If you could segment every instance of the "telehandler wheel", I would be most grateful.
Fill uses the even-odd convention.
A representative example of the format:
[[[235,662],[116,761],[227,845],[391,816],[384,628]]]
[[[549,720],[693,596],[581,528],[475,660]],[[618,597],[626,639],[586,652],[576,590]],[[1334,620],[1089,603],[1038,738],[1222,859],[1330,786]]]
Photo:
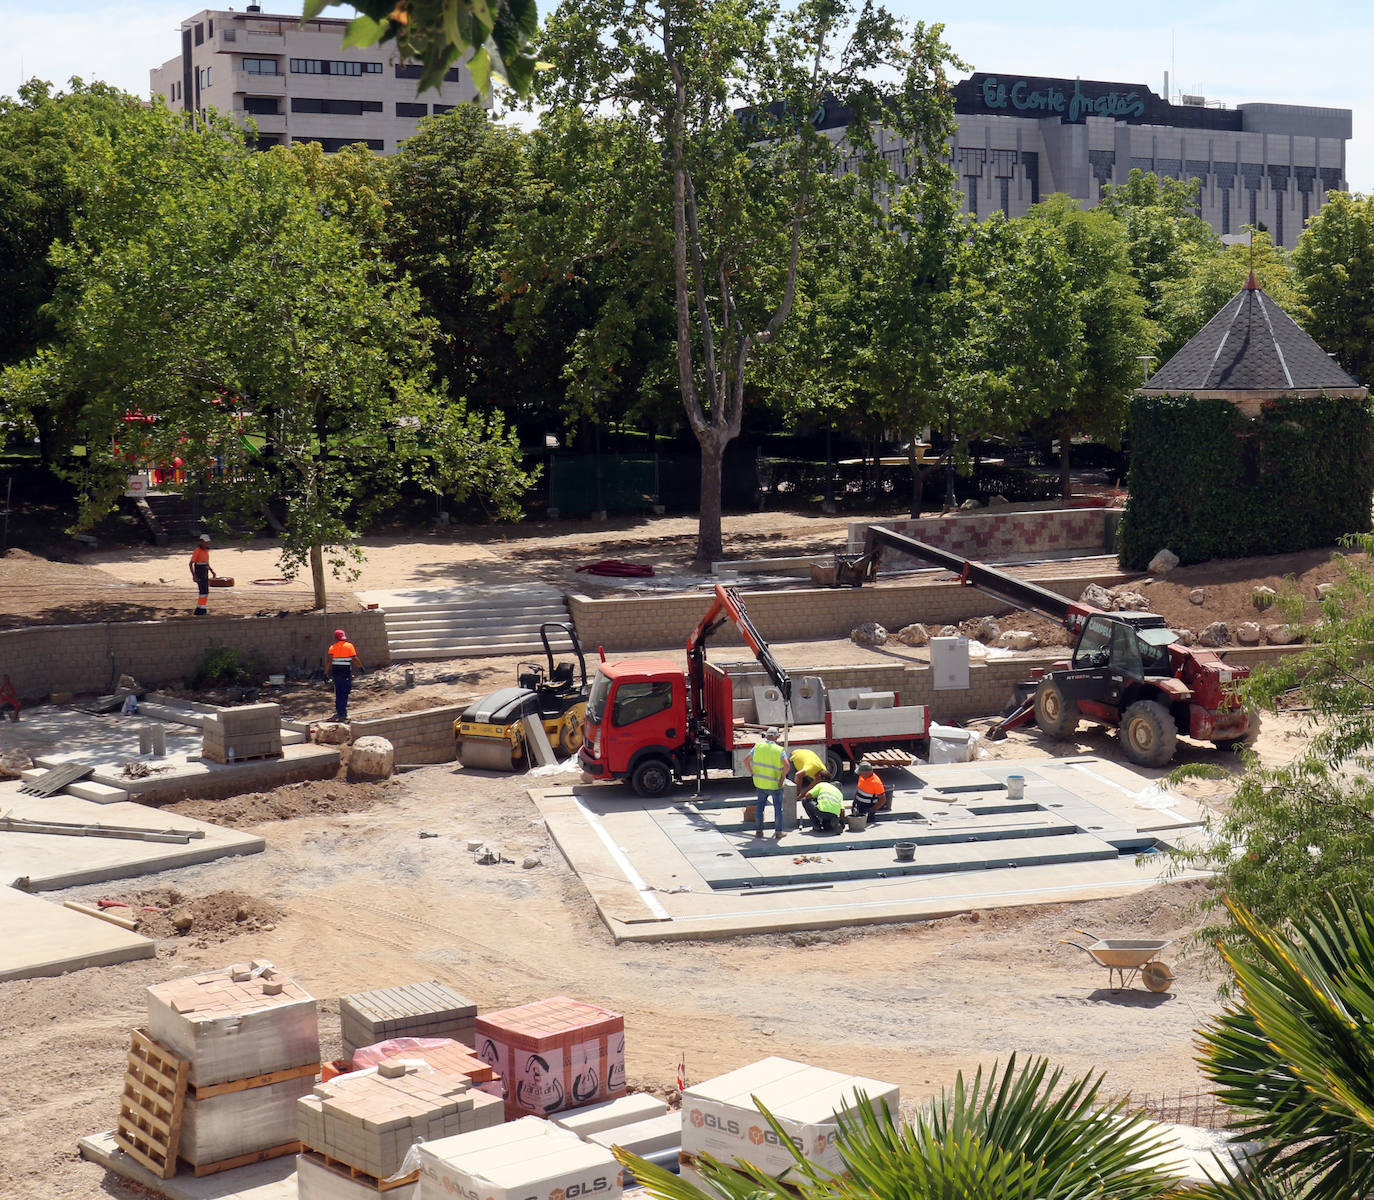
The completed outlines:
[[[1138,765],[1150,767],[1160,767],[1169,763],[1173,756],[1177,739],[1177,730],[1167,709],[1156,701],[1140,700],[1128,707],[1123,716],[1120,727],[1120,738],[1126,758]]]
[[[1049,736],[1056,738],[1069,738],[1076,730],[1080,717],[1077,703],[1065,696],[1061,687],[1053,679],[1046,679],[1037,690],[1035,698],[1035,716],[1038,727]]]
[[[672,784],[672,772],[668,763],[661,759],[647,759],[639,764],[632,772],[630,781],[633,789],[639,797],[652,798],[663,795]]]
[[[1249,716],[1245,732],[1238,737],[1214,739],[1213,743],[1216,748],[1223,750],[1229,750],[1243,744],[1250,744],[1257,738],[1261,727],[1261,718],[1258,711],[1252,711]]]

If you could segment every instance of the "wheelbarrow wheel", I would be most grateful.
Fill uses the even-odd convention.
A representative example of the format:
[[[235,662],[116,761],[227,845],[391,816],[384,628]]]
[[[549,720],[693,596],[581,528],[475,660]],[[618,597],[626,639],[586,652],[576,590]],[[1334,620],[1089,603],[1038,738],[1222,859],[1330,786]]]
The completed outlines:
[[[1161,993],[1167,991],[1175,978],[1168,965],[1160,961],[1151,961],[1143,966],[1141,974],[1143,982],[1148,990],[1155,993]]]

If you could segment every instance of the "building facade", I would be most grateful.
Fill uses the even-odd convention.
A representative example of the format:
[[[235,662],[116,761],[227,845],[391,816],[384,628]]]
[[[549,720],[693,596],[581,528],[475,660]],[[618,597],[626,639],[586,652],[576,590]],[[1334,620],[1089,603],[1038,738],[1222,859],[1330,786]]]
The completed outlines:
[[[1106,185],[1125,183],[1134,168],[1174,179],[1200,179],[1199,213],[1220,236],[1240,238],[1246,225],[1265,225],[1277,245],[1295,246],[1306,220],[1319,210],[1329,190],[1346,190],[1346,146],[1352,135],[1352,110],[1253,102],[1230,108],[1207,104],[1203,97],[1183,97],[1186,103],[1172,103],[1142,85],[979,72],[953,86],[957,131],[951,149],[965,213],[982,218],[999,211],[1014,218],[1051,193],[1065,192],[1087,206],[1096,205]],[[838,104],[827,104],[817,125],[838,131],[848,124],[848,111]],[[882,146],[900,171],[904,147],[889,136]]]
[[[400,63],[393,48],[342,49],[347,19],[316,18],[302,23],[300,16],[266,14],[251,4],[246,11],[203,10],[181,24],[181,53],[150,72],[151,91],[174,108],[193,113],[213,108],[243,124],[250,118],[256,123],[259,146],[316,141],[329,153],[359,141],[380,154],[390,154],[414,132],[421,118],[476,99],[477,89],[465,67],[450,68],[440,89],[416,94],[420,67]]]

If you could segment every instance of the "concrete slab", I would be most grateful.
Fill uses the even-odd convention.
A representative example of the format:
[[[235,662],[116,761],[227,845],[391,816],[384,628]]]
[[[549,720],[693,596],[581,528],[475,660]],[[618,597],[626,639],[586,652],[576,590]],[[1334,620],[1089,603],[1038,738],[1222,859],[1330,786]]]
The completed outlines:
[[[1158,883],[1165,863],[1152,849],[1186,843],[1201,831],[1201,808],[1128,768],[1096,758],[918,766],[885,774],[894,809],[865,831],[818,837],[808,829],[787,832],[780,840],[754,838],[741,813],[753,794],[732,781],[711,781],[700,796],[678,795],[646,802],[626,788],[606,785],[565,786],[531,793],[563,855],[580,874],[616,940],[656,940],[925,919],[980,908],[1116,896]],[[897,840],[917,843],[912,863],[897,863],[894,848]],[[1008,797],[1005,779],[1015,773],[1026,780],[1023,798]]]
[[[62,793],[48,798],[20,794],[18,781],[0,781],[0,812],[16,818],[164,829],[170,826],[202,830],[205,836],[182,844],[92,837],[6,832],[0,833],[0,883],[13,885],[27,891],[52,890],[161,871],[230,856],[261,852],[266,844],[262,837],[175,815],[132,802],[101,804]]]
[[[6,934],[0,941],[0,981],[58,975],[71,971],[155,956],[156,942],[108,922],[82,914],[7,887],[0,887],[0,927]]]
[[[102,1164],[110,1171],[172,1200],[297,1200],[296,1155],[290,1155],[199,1178],[184,1171],[170,1179],[160,1179],[120,1150],[115,1143],[112,1130],[79,1138],[78,1147],[83,1158]]]

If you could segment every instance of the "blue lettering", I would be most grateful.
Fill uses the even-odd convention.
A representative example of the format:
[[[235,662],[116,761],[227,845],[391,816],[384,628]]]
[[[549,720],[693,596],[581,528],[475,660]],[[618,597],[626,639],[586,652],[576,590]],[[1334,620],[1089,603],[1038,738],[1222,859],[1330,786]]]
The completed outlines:
[[[982,84],[983,98],[985,106],[991,109],[1003,109],[1007,106],[1006,88],[1001,85],[996,77],[990,76],[984,79]]]
[[[1050,83],[1040,90],[1034,90],[1029,80],[1019,79],[1008,85],[995,76],[985,76],[981,81],[981,96],[984,107],[990,110],[1014,109],[1019,112],[1057,114],[1070,123],[1079,123],[1090,115],[1124,119],[1140,118],[1146,113],[1146,103],[1140,93],[1111,91],[1099,94],[1085,93],[1077,80],[1070,94]]]

